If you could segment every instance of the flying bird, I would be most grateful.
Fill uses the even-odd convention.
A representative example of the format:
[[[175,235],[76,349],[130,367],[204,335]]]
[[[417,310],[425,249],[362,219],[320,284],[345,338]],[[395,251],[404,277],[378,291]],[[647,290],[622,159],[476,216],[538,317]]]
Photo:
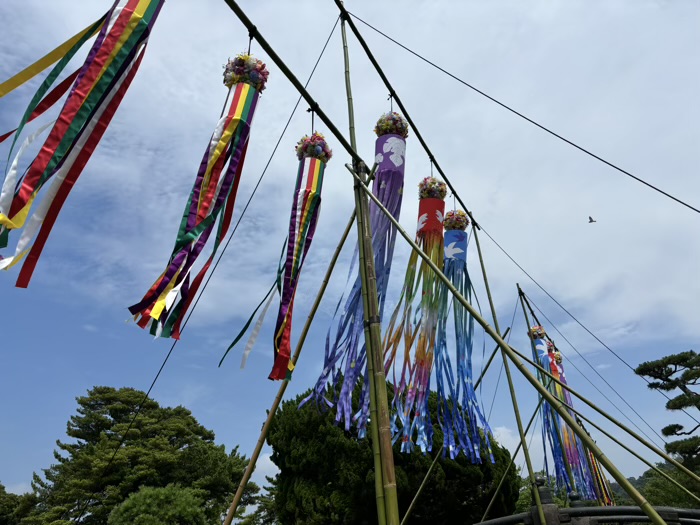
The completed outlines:
[[[590,216],[588,217],[589,221],[587,222],[592,223],[598,222],[595,220]]]

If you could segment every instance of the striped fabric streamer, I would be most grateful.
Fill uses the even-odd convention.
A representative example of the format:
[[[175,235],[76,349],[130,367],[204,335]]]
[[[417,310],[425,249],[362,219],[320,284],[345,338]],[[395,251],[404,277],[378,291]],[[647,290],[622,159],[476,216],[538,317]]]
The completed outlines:
[[[15,138],[40,105],[45,93],[80,45],[101,25],[99,34],[84,64],[80,70],[60,114],[38,154],[22,177],[18,176],[19,157],[15,159],[6,177],[0,196],[0,248],[7,246],[10,230],[23,229],[14,256],[0,259],[0,268],[9,269],[26,257],[15,286],[27,287],[42,251],[62,206],[108,126],[140,65],[150,33],[164,0],[118,0],[104,19],[108,22],[99,21],[84,31],[44,82],[25,112]],[[40,203],[30,216],[30,211],[41,195]],[[40,192],[47,185],[49,190]]]
[[[474,463],[482,463],[482,450],[494,461],[490,443],[491,430],[484,416],[474,389],[472,370],[472,357],[474,326],[474,320],[462,304],[455,300],[445,284],[440,284],[439,299],[438,329],[435,356],[435,376],[437,389],[438,419],[443,431],[443,439],[444,451],[453,459],[461,452]],[[445,248],[444,273],[461,294],[471,302],[472,285],[467,268],[467,233],[462,229],[448,229],[445,233]],[[448,345],[448,341],[455,341],[455,368],[452,364]],[[453,331],[449,330],[451,310],[454,323]],[[456,212],[448,212],[445,223],[448,228],[450,215]],[[464,213],[464,229],[469,224]]]
[[[335,338],[331,340],[331,327],[329,331],[324,360],[324,368],[312,392],[303,404],[313,399],[336,409],[336,422],[343,422],[347,432],[354,423],[360,438],[365,438],[369,416],[369,383],[366,350],[364,343],[364,316],[360,275],[351,268],[349,280],[354,283],[347,296],[342,298],[343,306],[335,329]],[[405,138],[400,134],[388,133],[377,137],[375,145],[375,160],[377,164],[372,192],[387,209],[395,219],[399,219],[403,193],[405,165]],[[370,201],[370,217],[380,319],[383,315],[397,231],[391,222],[374,203]],[[352,395],[361,378],[363,378],[359,402],[353,407]],[[358,259],[358,250],[356,246],[353,262]]]
[[[291,212],[284,269],[281,281],[281,298],[274,335],[274,364],[268,379],[275,380],[290,379],[294,366],[291,362],[291,337],[294,300],[303,264],[312,242],[320,210],[322,185],[326,162],[319,158],[304,156],[299,163]],[[329,155],[323,158],[328,161]]]
[[[128,308],[141,328],[150,327],[150,333],[155,336],[179,338],[184,317],[196,294],[230,225],[253,118],[261,89],[265,84],[253,85],[246,80],[231,85],[232,100],[226,114],[221,117],[204,154],[191,192],[182,217],[175,244],[167,267],[151,287],[140,302]],[[190,279],[191,270],[216,227],[215,241],[209,258],[194,279]]]
[[[596,500],[603,505],[609,505],[613,502],[604,491],[599,490],[599,485],[606,486],[607,482],[598,463],[585,447],[580,439],[558,413],[546,401],[541,408],[543,419],[543,437],[549,444],[554,462],[555,477],[558,487],[565,489],[568,493],[576,491],[584,500]],[[530,329],[530,336],[533,340],[533,352],[538,363],[563,384],[567,384],[562,355],[540,325]],[[573,407],[571,394],[559,384],[544,377],[539,378],[547,386],[549,391],[567,407]],[[575,417],[574,413],[569,409],[570,416]]]
[[[433,428],[428,407],[428,396],[435,352],[439,306],[439,282],[434,272],[422,259],[418,266],[418,253],[414,251],[410,255],[400,298],[388,325],[384,341],[385,369],[387,376],[393,367],[394,397],[393,401],[392,430],[394,441],[401,440],[401,452],[411,452],[416,443],[424,454],[432,449]],[[444,260],[443,232],[445,184],[430,177],[421,182],[416,242],[438,268],[442,269]],[[396,359],[399,346],[403,342],[404,351],[400,375],[397,380]]]

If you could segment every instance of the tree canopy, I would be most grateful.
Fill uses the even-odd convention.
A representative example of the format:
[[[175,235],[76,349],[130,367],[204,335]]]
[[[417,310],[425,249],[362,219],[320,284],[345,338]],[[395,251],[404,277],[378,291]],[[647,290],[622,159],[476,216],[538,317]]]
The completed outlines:
[[[250,519],[247,523],[372,524],[377,523],[371,438],[358,439],[335,424],[333,413],[323,413],[311,404],[298,409],[299,402],[307,395],[303,394],[294,400],[285,402],[274,418],[268,436],[268,442],[273,448],[272,460],[280,471],[272,481],[271,498],[260,508],[264,516]],[[510,459],[509,451],[492,441],[495,464],[490,463],[487,452],[481,465],[473,465],[462,455],[456,460],[440,459],[412,513],[410,523],[416,524],[467,523],[479,521]],[[442,443],[442,432],[436,427],[432,454],[423,455],[418,450],[411,454],[401,453],[398,445],[394,449],[394,456],[400,512],[404,514]],[[520,484],[516,470],[512,467],[494,508],[492,517],[511,514],[514,510]],[[436,420],[437,405],[435,393],[431,393],[429,403],[432,416]]]
[[[36,501],[29,516],[21,521],[22,525],[38,525],[77,522],[88,525],[107,525],[110,513],[131,496],[113,519],[134,515],[135,509],[144,509],[149,501],[171,498],[175,493],[186,494],[191,504],[198,497],[207,523],[217,522],[225,510],[246,466],[246,460],[235,449],[228,455],[223,445],[214,444],[214,433],[200,425],[185,407],[164,408],[140,391],[130,388],[115,388],[100,386],[90,390],[86,396],[77,398],[78,405],[77,414],[71,417],[67,425],[68,442],[57,441],[58,450],[54,452],[56,463],[44,470],[43,479],[35,473],[33,484]],[[245,493],[242,506],[251,504],[259,488],[251,483]],[[141,409],[133,425],[129,426],[142,401]],[[163,488],[163,491],[140,489],[141,487]],[[123,437],[124,441],[116,456],[115,450]]]
[[[170,485],[166,487],[142,487],[139,491],[132,494],[121,504],[112,511],[108,520],[108,525],[208,525],[204,509],[203,491]]]
[[[657,360],[642,363],[635,370],[636,374],[654,379],[648,385],[650,389],[670,392],[677,389],[681,392],[666,403],[666,408],[675,411],[685,410],[689,408],[700,410],[700,395],[690,387],[697,387],[700,380],[700,355],[691,350],[689,351],[670,355]],[[686,467],[692,470],[700,468],[700,436],[692,435],[700,428],[700,424],[687,431],[682,424],[672,424],[663,428],[662,433],[666,436],[689,436],[666,444],[667,453],[679,455]]]

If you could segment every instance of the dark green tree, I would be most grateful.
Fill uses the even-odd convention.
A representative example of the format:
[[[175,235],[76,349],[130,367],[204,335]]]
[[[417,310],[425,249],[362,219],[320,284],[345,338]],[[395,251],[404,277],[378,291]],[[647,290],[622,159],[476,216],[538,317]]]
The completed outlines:
[[[4,486],[0,482],[0,525],[19,525],[22,519],[28,515],[36,503],[36,499],[34,495],[30,493],[21,495],[7,492]]]
[[[327,412],[323,413],[311,404],[298,410],[299,403],[308,394],[303,394],[293,401],[285,402],[273,420],[267,440],[273,449],[272,460],[281,470],[273,481],[274,519],[265,523],[346,524],[377,524],[371,438],[362,439],[334,424],[334,414]],[[510,459],[509,451],[492,441],[495,464],[490,463],[487,452],[481,465],[473,465],[461,455],[457,460],[440,459],[412,513],[410,524],[470,523],[479,521]],[[404,514],[442,443],[442,432],[436,426],[432,453],[424,455],[417,451],[411,454],[401,453],[398,445],[394,450],[394,456],[400,512]],[[514,509],[520,483],[516,469],[511,469],[494,508],[492,517],[511,514]],[[432,416],[436,422],[437,403],[436,395],[431,393],[429,403]]]
[[[38,502],[32,515],[22,525],[40,525],[70,521],[88,525],[106,525],[111,511],[142,487],[165,487],[172,484],[196,490],[201,497],[206,518],[210,524],[219,519],[242,476],[247,461],[235,449],[227,455],[224,446],[214,444],[214,433],[200,425],[185,407],[164,408],[151,398],[145,400],[133,425],[128,428],[144,396],[143,392],[129,388],[94,387],[86,396],[77,398],[78,406],[77,414],[71,417],[67,427],[68,442],[57,441],[58,450],[53,453],[57,463],[44,470],[44,479],[35,474],[33,486]],[[248,486],[242,506],[252,503],[258,487],[253,484]],[[113,454],[123,437],[123,442],[118,453]]]
[[[207,520],[204,510],[204,499],[207,495],[204,491],[170,485],[169,486],[156,488],[150,487],[142,487],[139,491],[132,494],[122,503],[111,512],[108,521],[108,525],[207,525]]]
[[[691,350],[689,351],[670,355],[658,360],[641,363],[635,370],[635,374],[653,379],[647,386],[652,389],[668,392],[676,390],[682,392],[666,402],[666,408],[670,410],[684,410],[690,408],[700,409],[700,395],[690,387],[696,388],[700,379],[700,355]],[[662,433],[666,436],[691,436],[676,440],[666,444],[667,453],[679,455],[686,467],[694,471],[700,469],[700,436],[693,434],[700,428],[700,424],[687,431],[682,424],[672,424],[663,428]]]

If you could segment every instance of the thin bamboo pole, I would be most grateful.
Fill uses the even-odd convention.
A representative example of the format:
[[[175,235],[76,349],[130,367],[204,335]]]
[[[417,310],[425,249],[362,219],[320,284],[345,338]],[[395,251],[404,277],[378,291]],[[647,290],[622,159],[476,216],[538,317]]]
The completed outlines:
[[[480,375],[474,385],[474,390],[477,390],[479,386],[490,366],[493,360],[497,354],[501,347],[497,346],[496,347],[489,358]],[[505,339],[510,331],[510,326],[505,331],[502,336]]]
[[[488,506],[487,507],[480,521],[485,522],[488,515],[495,502],[510,469],[513,465],[523,442],[519,442],[512,456],[508,465],[505,470]],[[543,398],[540,396],[538,404],[525,429],[525,434],[528,433],[538,414],[538,412],[543,402]]]
[[[431,464],[407,510],[402,520],[400,525],[405,525],[413,509],[429,478],[441,455],[445,445],[442,445],[436,455]]]
[[[370,396],[370,412],[372,419],[370,423],[370,433],[372,437],[372,445],[374,465],[375,489],[375,495],[377,508],[378,524],[383,525],[387,523],[387,514],[383,470],[383,460],[381,451],[378,421],[376,387],[374,375],[374,362],[368,358],[368,368]],[[357,150],[355,130],[354,109],[351,85],[350,68],[345,21],[341,19],[341,32],[344,60],[345,85],[347,98],[348,120],[351,147],[355,151]],[[369,304],[370,299],[366,292],[367,274],[366,263],[362,264],[367,258],[364,242],[359,241],[361,263],[358,268],[361,273],[361,281],[363,285],[363,311],[366,312],[371,308]],[[369,219],[368,215],[362,217],[358,216],[358,233],[364,229],[361,223]],[[370,338],[369,327],[365,325],[365,338],[367,342]],[[369,345],[366,346],[369,352]]]
[[[531,492],[537,510],[540,523],[545,525],[546,521],[539,492],[535,480],[535,474],[526,440],[526,432],[524,431],[513,380],[511,375],[510,368],[505,352],[502,350],[502,356],[511,398],[521,443],[526,462]],[[486,271],[478,234],[476,229],[472,229],[472,234],[475,240],[487,296],[491,311],[495,329],[497,334],[501,334]]]
[[[682,485],[676,480],[671,477],[665,472],[639,454],[633,449],[623,443],[612,434],[608,432],[592,421],[588,418],[577,412],[578,417],[586,422],[624,449],[638,459],[672,483],[700,503],[700,497],[689,490]]]
[[[666,461],[672,464],[681,471],[689,476],[696,481],[700,483],[700,476],[687,469],[687,468],[657,447],[652,444],[640,436],[622,423],[615,419],[568,385],[563,383],[557,379],[550,373],[515,349],[510,347],[514,354],[541,371],[544,375],[548,377],[579,399],[598,413],[626,432],[659,456]],[[568,407],[580,416],[580,412],[572,407]]]
[[[521,305],[525,320],[528,337],[533,355],[533,358],[536,362],[536,349],[534,341],[530,335],[530,329],[531,325],[529,317],[525,307],[524,296],[520,287],[519,284],[516,284]],[[567,456],[564,465],[572,487],[575,492],[577,489],[575,479],[572,472],[570,463]],[[554,423],[556,427],[557,432],[560,443],[564,442],[559,422],[555,419]],[[538,377],[542,383],[544,381],[544,377],[537,370]],[[550,382],[547,384],[551,384],[551,380]]]
[[[231,525],[245,488],[251,477],[264,444],[273,418],[280,404],[289,383],[286,379],[281,383],[277,394],[271,406],[252,455],[247,465],[224,521],[224,525]],[[291,362],[295,365],[299,357],[309,330],[322,299],[338,258],[355,220],[354,211],[333,254],[330,262],[318,293],[310,311],[296,346]]]
[[[474,318],[497,343],[526,379],[562,417],[572,428],[599,461],[620,485],[634,500],[655,525],[666,525],[666,523],[657,512],[604,454],[590,436],[577,425],[575,420],[569,413],[566,406],[549,392],[528,370],[515,352],[486,321],[479,313],[459,292],[449,279],[444,274],[421,249],[381,203],[362,182],[361,178],[353,173],[361,188],[375,204],[389,219],[401,235],[412,248],[426,263],[446,286],[457,300],[465,307]]]

